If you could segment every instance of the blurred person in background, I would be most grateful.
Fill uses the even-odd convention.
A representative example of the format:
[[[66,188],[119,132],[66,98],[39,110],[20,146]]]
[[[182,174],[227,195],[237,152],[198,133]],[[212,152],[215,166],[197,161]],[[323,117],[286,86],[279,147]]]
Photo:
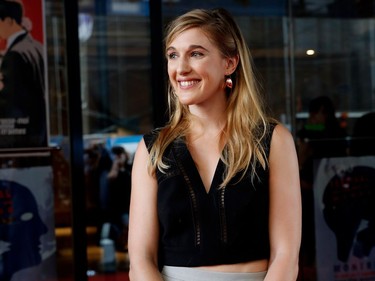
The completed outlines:
[[[113,164],[107,176],[109,183],[108,182],[109,194],[109,219],[112,229],[112,235],[117,250],[124,251],[127,247],[129,217],[129,211],[131,188],[131,165],[129,162],[129,157],[127,152],[122,146],[114,146],[111,150],[113,157]]]

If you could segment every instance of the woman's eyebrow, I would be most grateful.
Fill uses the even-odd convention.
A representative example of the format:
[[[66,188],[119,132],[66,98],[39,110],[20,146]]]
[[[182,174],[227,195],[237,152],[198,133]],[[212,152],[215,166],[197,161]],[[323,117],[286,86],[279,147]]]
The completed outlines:
[[[208,52],[210,51],[204,47],[200,45],[190,45],[188,48],[188,50],[197,49],[202,49]],[[175,47],[171,46],[167,48],[166,51],[175,51],[176,49]]]
[[[166,51],[173,50],[177,50],[172,46],[171,46],[167,48]]]
[[[190,44],[189,49],[202,49],[206,51],[207,51],[209,50],[204,47],[200,45],[191,45]]]

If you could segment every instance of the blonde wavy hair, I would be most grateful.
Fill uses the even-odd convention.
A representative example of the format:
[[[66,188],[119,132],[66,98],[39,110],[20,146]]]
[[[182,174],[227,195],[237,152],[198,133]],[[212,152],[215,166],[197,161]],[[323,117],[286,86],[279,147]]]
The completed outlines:
[[[268,131],[269,121],[264,109],[264,105],[260,96],[252,65],[252,59],[249,49],[239,28],[230,14],[225,9],[216,9],[210,10],[196,9],[180,16],[171,22],[166,28],[165,46],[169,46],[176,36],[189,29],[194,28],[200,28],[216,46],[225,58],[232,58],[238,56],[239,62],[235,71],[232,75],[233,87],[231,91],[227,93],[227,122],[221,134],[221,140],[226,142],[221,158],[226,167],[220,187],[225,187],[237,173],[242,172],[242,178],[251,166],[252,178],[256,175],[256,166],[258,162],[265,170],[268,163],[265,149],[262,145],[262,140]],[[180,103],[169,83],[168,88],[168,99],[170,119],[167,125],[161,129],[150,151],[150,156],[148,168],[150,173],[154,173],[158,169],[165,173],[168,167],[163,161],[162,157],[166,149],[176,138],[185,137],[189,130],[191,115],[187,106]]]

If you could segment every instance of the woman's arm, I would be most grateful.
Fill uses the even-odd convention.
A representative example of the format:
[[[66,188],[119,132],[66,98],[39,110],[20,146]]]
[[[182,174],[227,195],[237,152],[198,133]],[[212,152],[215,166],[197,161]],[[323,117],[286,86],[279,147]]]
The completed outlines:
[[[149,155],[143,139],[138,146],[134,160],[132,174],[132,185],[130,209],[129,232],[129,236],[128,247],[130,263],[130,270],[129,275],[131,281],[155,281],[162,280],[158,267],[158,261],[157,259],[159,234],[157,212],[157,182],[155,178],[147,172],[147,163]]]
[[[298,273],[298,262],[301,239],[301,201],[299,175],[299,169],[294,140],[288,130],[281,125],[277,125],[273,133],[269,158],[270,178],[270,219],[269,217],[271,253],[270,260],[266,281],[296,281]]]

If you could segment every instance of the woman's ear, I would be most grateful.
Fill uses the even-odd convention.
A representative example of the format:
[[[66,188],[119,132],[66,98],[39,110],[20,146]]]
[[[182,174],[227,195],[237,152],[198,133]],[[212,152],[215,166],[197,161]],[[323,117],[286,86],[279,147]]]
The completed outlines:
[[[236,56],[227,58],[227,63],[226,67],[227,73],[226,75],[230,75],[234,72],[235,72],[236,69],[238,65],[239,60],[239,56],[237,54]]]

